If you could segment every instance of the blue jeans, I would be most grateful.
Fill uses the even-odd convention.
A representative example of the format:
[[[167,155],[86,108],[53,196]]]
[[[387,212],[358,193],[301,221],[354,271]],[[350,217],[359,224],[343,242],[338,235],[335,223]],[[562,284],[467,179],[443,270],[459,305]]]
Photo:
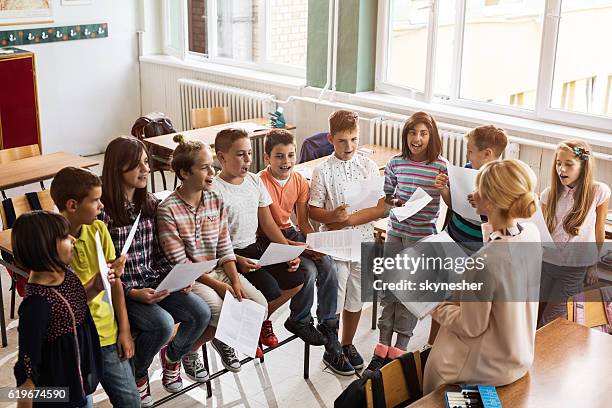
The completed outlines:
[[[103,372],[101,380],[101,384],[109,398],[112,405],[116,407],[129,407],[140,408],[140,397],[129,360],[121,360],[118,355],[117,344],[101,347],[101,351],[103,364]]]
[[[300,267],[303,271],[304,277],[304,284],[302,288],[290,301],[290,315],[289,319],[295,321],[310,321],[311,317],[311,310],[314,300],[314,288],[316,282],[318,303],[316,314],[319,323],[336,319],[337,298],[338,286],[336,264],[332,258],[324,254],[319,260],[313,260],[305,256],[300,256]],[[293,241],[305,242],[305,237],[301,232],[292,227],[282,230],[286,238]]]
[[[137,332],[135,344],[135,354],[133,359],[134,367],[134,373],[136,380],[148,375],[148,369],[156,353],[161,349],[163,345],[168,344],[166,352],[167,357],[173,361],[177,361],[190,350],[197,339],[201,336],[208,325],[211,317],[211,312],[207,303],[197,295],[190,293],[174,292],[156,304],[144,304],[126,297],[127,312],[132,329]],[[180,323],[175,337],[169,342],[172,334],[175,322]]]

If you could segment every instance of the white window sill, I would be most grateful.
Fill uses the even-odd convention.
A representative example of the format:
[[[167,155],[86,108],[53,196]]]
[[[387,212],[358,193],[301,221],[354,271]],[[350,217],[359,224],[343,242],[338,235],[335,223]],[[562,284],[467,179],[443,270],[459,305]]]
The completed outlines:
[[[244,68],[204,61],[197,61],[192,59],[182,60],[171,56],[163,55],[148,55],[140,57],[140,62],[151,63],[163,65],[181,69],[187,69],[200,72],[244,80],[276,86],[283,86],[298,91],[302,89],[305,85],[305,79]]]

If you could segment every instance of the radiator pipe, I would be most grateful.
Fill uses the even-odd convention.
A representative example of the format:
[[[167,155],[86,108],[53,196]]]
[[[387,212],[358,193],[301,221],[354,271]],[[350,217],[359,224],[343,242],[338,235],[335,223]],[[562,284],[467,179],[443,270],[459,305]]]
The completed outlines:
[[[334,38],[337,38],[337,30],[334,24],[335,20],[334,12],[336,8],[336,4],[337,0],[329,0],[328,17],[328,29],[327,58],[326,81],[325,85],[319,95],[318,100],[321,100],[325,92],[329,89],[330,85],[330,79],[332,68],[332,59],[336,60],[335,59],[333,53],[334,46],[333,44]],[[336,35],[334,37],[334,31]]]

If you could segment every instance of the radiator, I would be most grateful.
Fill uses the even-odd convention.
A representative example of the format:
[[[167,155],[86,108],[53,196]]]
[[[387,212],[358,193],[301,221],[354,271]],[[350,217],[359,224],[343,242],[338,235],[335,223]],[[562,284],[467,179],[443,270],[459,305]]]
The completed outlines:
[[[191,110],[195,108],[230,107],[230,121],[232,122],[263,117],[267,117],[268,113],[276,110],[275,95],[221,85],[213,83],[189,79],[178,79],[182,122],[182,130],[192,129],[191,120]],[[253,153],[253,164],[251,168],[254,172],[264,168],[263,155],[263,137],[251,138]]]
[[[453,125],[441,123],[437,123],[439,132],[442,142],[442,156],[446,158],[450,164],[458,166],[464,166],[467,161],[467,142],[464,136],[472,129]],[[404,123],[403,121],[385,119],[378,117],[370,120],[370,132],[372,143],[388,147],[402,149],[401,133]],[[503,155],[504,158],[519,158],[519,143],[509,143]]]

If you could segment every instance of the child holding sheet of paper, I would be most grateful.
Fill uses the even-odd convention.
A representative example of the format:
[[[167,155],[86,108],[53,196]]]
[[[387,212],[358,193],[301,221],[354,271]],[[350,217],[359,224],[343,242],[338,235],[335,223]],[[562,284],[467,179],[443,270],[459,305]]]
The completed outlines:
[[[417,112],[407,120],[402,130],[402,153],[390,159],[384,170],[385,180],[384,189],[387,203],[399,207],[409,200],[415,192],[422,190],[430,196],[431,200],[415,214],[400,222],[392,210],[389,216],[386,242],[408,246],[412,242],[436,233],[436,223],[440,208],[440,192],[434,187],[434,180],[438,174],[447,174],[447,161],[441,156],[442,146],[436,123],[433,117],[424,112]],[[378,321],[379,341],[375,348],[373,357],[367,369],[372,370],[380,369],[386,362],[405,353],[417,319],[397,299],[392,293],[384,292],[381,299],[382,313]],[[397,333],[396,344],[392,346],[393,332]]]

